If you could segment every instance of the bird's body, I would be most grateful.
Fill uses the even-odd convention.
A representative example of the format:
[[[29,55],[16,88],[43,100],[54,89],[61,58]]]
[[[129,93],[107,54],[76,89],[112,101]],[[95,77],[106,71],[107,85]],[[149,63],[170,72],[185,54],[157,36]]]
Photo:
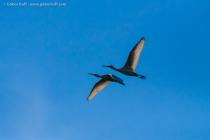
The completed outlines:
[[[135,76],[136,74],[131,70],[125,67],[122,67],[119,72],[121,72],[123,74],[130,76]]]
[[[108,66],[104,66],[102,67],[107,67],[119,72],[121,72],[123,74],[130,76],[134,76],[138,77],[142,79],[145,79],[146,77],[142,75],[136,74],[134,71],[138,61],[140,54],[141,51],[143,47],[145,40],[145,39],[143,36],[141,39],[134,47],[130,52],[126,62],[124,66],[123,67],[119,69],[112,66],[113,65]]]
[[[91,100],[94,95],[95,95],[105,87],[111,82],[117,82],[121,84],[126,85],[124,84],[122,79],[112,74],[106,74],[101,76],[97,74],[90,74],[100,78],[102,79],[100,80],[96,83],[91,91],[90,95],[88,96],[87,100]]]

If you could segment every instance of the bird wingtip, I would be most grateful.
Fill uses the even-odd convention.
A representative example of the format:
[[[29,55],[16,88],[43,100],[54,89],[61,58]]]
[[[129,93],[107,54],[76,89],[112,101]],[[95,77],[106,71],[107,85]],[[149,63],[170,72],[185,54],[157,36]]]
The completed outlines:
[[[125,84],[120,82],[120,84],[125,85]]]
[[[146,41],[145,37],[142,37],[141,40],[145,40]]]

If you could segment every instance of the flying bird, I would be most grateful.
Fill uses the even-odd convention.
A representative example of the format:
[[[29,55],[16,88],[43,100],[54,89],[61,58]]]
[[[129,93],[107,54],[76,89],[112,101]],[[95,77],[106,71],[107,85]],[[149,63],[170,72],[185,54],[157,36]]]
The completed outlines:
[[[91,92],[88,97],[87,100],[91,100],[93,96],[94,96],[105,87],[111,82],[117,82],[123,85],[126,85],[124,84],[122,79],[112,74],[106,74],[101,76],[97,74],[95,74],[87,73],[93,75],[102,79],[100,80],[96,83],[91,91]]]
[[[103,65],[102,67],[107,67],[119,72],[121,72],[123,74],[130,76],[135,76],[142,79],[146,79],[146,77],[142,75],[140,75],[134,72],[135,69],[140,55],[140,53],[143,47],[145,40],[145,39],[143,36],[141,39],[134,47],[130,52],[126,62],[124,66],[123,67],[118,69],[119,68],[116,68],[113,66],[112,65],[106,66]]]

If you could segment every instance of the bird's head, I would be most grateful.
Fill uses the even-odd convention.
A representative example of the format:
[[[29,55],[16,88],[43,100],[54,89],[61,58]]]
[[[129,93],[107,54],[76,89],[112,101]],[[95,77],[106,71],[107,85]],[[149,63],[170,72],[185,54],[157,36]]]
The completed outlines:
[[[93,74],[89,73],[87,74],[93,75],[97,77],[101,77],[97,74]]]
[[[115,68],[111,65],[107,66],[103,65],[102,67]]]

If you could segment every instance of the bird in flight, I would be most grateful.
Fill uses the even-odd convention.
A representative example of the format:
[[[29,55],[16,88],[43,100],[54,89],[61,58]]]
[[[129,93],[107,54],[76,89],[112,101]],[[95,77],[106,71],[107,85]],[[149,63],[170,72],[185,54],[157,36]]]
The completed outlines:
[[[126,62],[124,66],[123,67],[118,69],[119,68],[116,68],[113,66],[112,65],[106,66],[103,65],[102,67],[106,67],[110,68],[114,70],[122,73],[129,76],[135,76],[142,79],[146,79],[146,77],[142,75],[140,75],[134,72],[135,69],[140,55],[140,53],[144,45],[145,39],[143,36],[141,39],[134,47],[130,52]]]
[[[95,74],[87,73],[93,75],[102,79],[100,80],[96,83],[91,91],[91,92],[88,97],[87,100],[91,100],[93,96],[94,96],[105,87],[111,82],[117,82],[123,85],[126,85],[124,84],[122,79],[112,74],[106,74],[101,76],[97,74]]]

